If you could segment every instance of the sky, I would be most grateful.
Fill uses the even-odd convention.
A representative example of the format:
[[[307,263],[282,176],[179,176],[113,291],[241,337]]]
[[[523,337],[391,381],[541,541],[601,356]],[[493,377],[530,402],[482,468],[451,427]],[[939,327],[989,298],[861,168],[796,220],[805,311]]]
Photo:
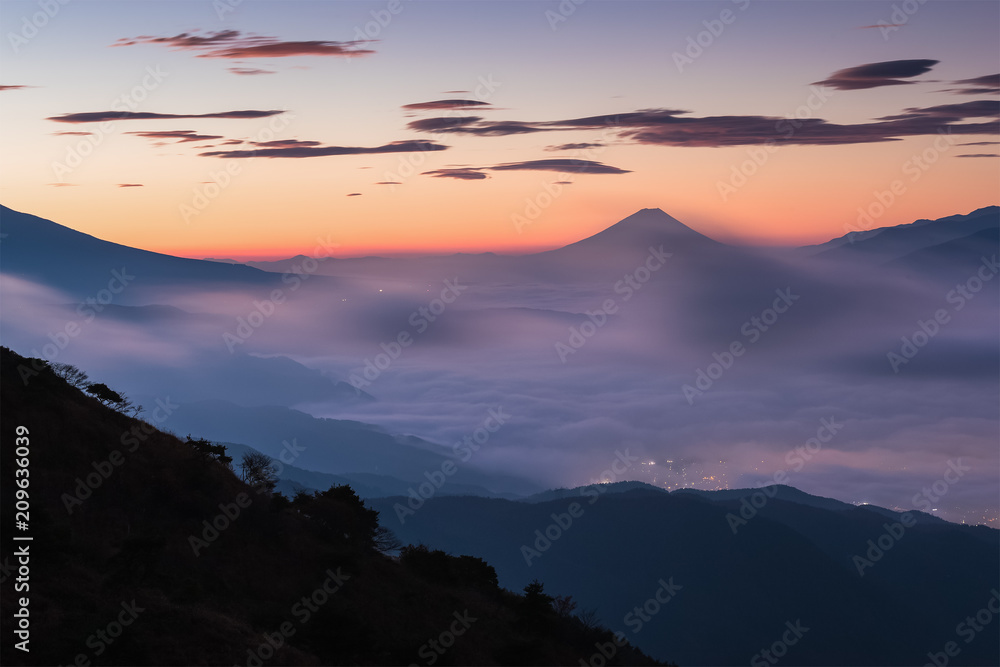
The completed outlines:
[[[658,207],[714,239],[753,245],[797,245],[822,242],[850,231],[963,213],[998,202],[998,2],[579,2],[444,2],[417,0],[345,2],[203,0],[179,2],[4,1],[0,6],[0,199],[6,205],[118,243],[182,256],[266,259],[309,253],[319,239],[333,239],[341,255],[476,252],[523,253],[558,247],[593,234],[641,208]]]

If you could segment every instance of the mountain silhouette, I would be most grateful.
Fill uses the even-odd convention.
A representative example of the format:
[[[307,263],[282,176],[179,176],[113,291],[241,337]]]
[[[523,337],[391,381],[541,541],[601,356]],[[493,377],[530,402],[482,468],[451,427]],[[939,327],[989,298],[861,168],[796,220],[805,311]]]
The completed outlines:
[[[651,246],[658,247],[662,244],[667,251],[685,253],[684,252],[717,250],[726,246],[692,229],[658,208],[646,208],[633,214],[596,234],[558,249],[537,254],[536,257],[570,257],[580,254],[630,252],[637,248],[644,250]]]
[[[30,597],[30,652],[15,650],[13,640],[2,643],[0,658],[4,664],[222,665],[575,664],[615,638],[609,631],[560,611],[540,584],[521,595],[499,588],[494,568],[480,559],[396,544],[379,526],[379,517],[346,485],[289,499],[243,481],[225,462],[185,441],[111,409],[64,381],[40,360],[27,359],[4,347],[0,351],[0,411],[16,416],[30,450],[30,530],[18,532],[32,541],[3,540],[0,551],[3,582],[12,589],[25,552],[30,556],[30,586],[0,598],[3,634],[13,638],[20,596]],[[15,507],[15,447],[4,447],[2,505]],[[610,664],[661,665],[627,643],[617,646]],[[6,535],[14,534],[14,512],[4,512],[1,525]],[[18,376],[21,365],[38,370],[27,385]]]
[[[822,244],[805,247],[801,249],[822,256],[835,256],[847,258],[865,258],[881,261],[893,260],[917,251],[975,234],[981,231],[1000,228],[1000,206],[988,206],[964,215],[954,215],[935,220],[921,219],[912,223],[851,233]]]
[[[129,287],[116,296],[116,302],[127,303],[134,300],[132,286],[145,288],[172,285],[203,288],[213,284],[235,284],[262,286],[279,284],[279,276],[241,265],[232,265],[178,257],[139,249],[103,240],[39,217],[0,206],[0,233],[5,235],[0,246],[0,269],[5,274],[31,280],[59,290],[76,298],[92,296],[107,287],[114,277],[113,270],[122,273]]]
[[[573,496],[540,502],[451,497],[433,497],[403,523],[391,517],[401,497],[370,500],[403,541],[418,541],[433,548],[483,557],[496,567],[501,584],[514,587],[538,577],[555,593],[572,590],[582,607],[595,609],[606,626],[622,630],[640,649],[688,665],[753,664],[753,657],[781,635],[787,622],[801,621],[809,630],[801,642],[788,649],[788,665],[923,665],[929,653],[956,639],[954,625],[985,606],[996,593],[1000,568],[1000,530],[939,522],[916,524],[899,512],[888,515],[865,507],[825,510],[814,496],[807,504],[774,498],[753,501],[733,498],[715,501],[697,492],[670,493],[638,488],[619,493],[603,492],[600,484]],[[1000,624],[991,624],[970,644],[963,644],[961,659],[952,664],[997,664],[1000,657]],[[684,588],[656,615],[636,630],[632,610],[656,593],[658,581],[671,579]],[[786,494],[802,500],[808,495],[787,487]]]

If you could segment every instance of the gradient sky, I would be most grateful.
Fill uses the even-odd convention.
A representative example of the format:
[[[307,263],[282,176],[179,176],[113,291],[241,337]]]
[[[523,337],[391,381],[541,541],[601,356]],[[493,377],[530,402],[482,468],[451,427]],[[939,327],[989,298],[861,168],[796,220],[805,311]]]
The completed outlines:
[[[142,248],[195,257],[274,258],[310,252],[319,237],[339,243],[342,255],[445,251],[527,252],[577,241],[644,207],[659,207],[708,236],[732,242],[785,245],[821,242],[858,227],[858,213],[899,180],[895,201],[866,228],[968,212],[998,201],[997,87],[968,81],[998,73],[1000,2],[927,2],[906,16],[891,2],[583,2],[561,20],[559,2],[447,2],[402,0],[393,16],[390,2],[241,2],[225,13],[226,2],[69,2],[47,18],[37,2],[4,1],[1,5],[0,198],[4,204],[106,239]],[[769,153],[740,188],[719,191],[754,153],[760,162],[766,134],[751,144],[727,145],[757,118],[767,128],[799,114],[837,124],[826,145],[807,145],[809,125]],[[680,110],[679,118],[706,118],[687,147],[638,133],[653,128],[560,126],[557,122],[643,110]],[[305,146],[379,147],[388,152],[297,157],[218,157],[201,153],[257,150],[252,141],[319,142]],[[110,123],[54,121],[57,116],[127,110],[138,113],[197,115],[253,110],[284,112],[267,117],[119,119]],[[566,158],[594,162],[592,173],[488,167]],[[476,116],[456,133],[430,132],[407,126],[416,120]],[[178,41],[114,45],[136,37],[167,38],[183,34],[216,38],[202,48],[177,48]],[[486,102],[473,109],[409,109],[405,106],[452,98]],[[496,120],[528,123],[532,132],[474,134]],[[953,134],[951,143],[926,129],[940,125],[982,124],[979,132]],[[705,48],[680,69],[674,57],[700,35]],[[143,136],[138,133],[182,132],[218,139]],[[888,72],[841,70],[891,61]],[[557,145],[599,142],[598,147],[550,150]],[[217,189],[210,181],[229,169],[229,184]],[[247,45],[242,57],[213,57]],[[961,110],[919,111],[961,103]],[[932,158],[923,170],[912,158]],[[873,125],[895,123],[887,134]],[[166,73],[157,83],[147,72]],[[238,31],[221,40],[218,31]]]

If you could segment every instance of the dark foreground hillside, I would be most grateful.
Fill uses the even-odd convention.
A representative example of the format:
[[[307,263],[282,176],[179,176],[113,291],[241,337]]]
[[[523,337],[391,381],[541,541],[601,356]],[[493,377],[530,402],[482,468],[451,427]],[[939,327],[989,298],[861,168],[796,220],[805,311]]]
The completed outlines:
[[[596,664],[658,664],[628,645],[615,647],[610,631],[590,627],[535,585],[520,595],[499,588],[494,568],[477,558],[451,556],[418,548],[404,548],[399,559],[384,555],[386,535],[378,530],[377,513],[367,509],[348,486],[290,500],[249,487],[213,453],[112,410],[37,363],[24,382],[24,373],[32,362],[5,348],[0,359],[3,537],[0,545],[3,664],[239,665],[286,664],[577,664],[590,661],[601,646],[612,658],[597,655]],[[17,624],[27,627],[27,653],[15,648]],[[31,503],[26,516],[14,517],[17,501]],[[157,421],[156,406],[147,406],[146,419]]]

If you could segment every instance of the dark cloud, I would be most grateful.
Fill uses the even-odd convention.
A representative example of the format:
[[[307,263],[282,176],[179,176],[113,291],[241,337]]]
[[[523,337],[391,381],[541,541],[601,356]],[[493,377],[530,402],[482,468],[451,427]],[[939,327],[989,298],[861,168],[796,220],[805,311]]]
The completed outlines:
[[[567,185],[573,184],[575,182],[571,181],[555,181],[554,184]]]
[[[968,95],[995,94],[1000,92],[1000,74],[994,74],[973,78],[954,81],[952,84],[960,87],[955,89],[950,89],[943,92],[950,92]]]
[[[595,174],[618,174],[631,173],[630,171],[607,165],[595,161],[575,159],[545,159],[502,164],[490,168],[494,170],[535,170]]]
[[[568,143],[559,145],[549,146],[544,149],[547,151],[582,150],[592,148],[603,147],[607,144],[599,143],[588,143],[585,142],[581,143]]]
[[[856,90],[891,85],[907,85],[915,82],[899,80],[917,76],[927,72],[940,61],[925,59],[915,59],[913,60],[899,60],[865,64],[840,70],[831,75],[828,79],[816,82],[815,85],[823,85],[839,90]]]
[[[59,132],[50,133],[54,136],[89,136],[93,134],[92,132],[84,131],[61,131]]]
[[[903,114],[883,117],[877,120],[892,121],[926,118],[933,118],[945,121],[956,121],[968,118],[1000,118],[1000,100],[978,100],[963,103],[940,105],[930,107],[905,109]]]
[[[466,109],[479,108],[491,106],[489,103],[477,100],[457,99],[447,99],[403,105],[402,108],[412,110],[431,110],[454,109]]]
[[[227,69],[234,74],[243,75],[258,75],[273,74],[277,72],[258,68],[240,67],[231,67]]]
[[[86,123],[125,120],[143,120],[209,118],[242,119],[251,119],[267,117],[282,114],[283,110],[240,110],[235,111],[201,114],[170,114],[146,112],[133,112],[111,111],[75,113],[46,118],[56,122],[73,123]]]
[[[356,192],[352,193],[345,195],[349,197],[360,196],[362,195],[362,193]]]
[[[165,140],[174,140],[175,143],[196,142],[220,139],[224,137],[217,135],[203,135],[191,130],[173,130],[171,131],[163,131],[127,132],[124,134],[130,134],[153,140],[164,140],[156,142],[159,144],[165,143]]]
[[[423,174],[441,178],[452,178],[464,180],[482,180],[488,178],[487,170],[499,171],[520,170],[549,171],[594,174],[622,174],[631,172],[619,168],[588,160],[570,159],[547,159],[540,160],[516,162],[484,167],[472,167],[446,168],[423,172]],[[569,183],[562,180],[560,183]]]
[[[376,182],[375,184],[382,185],[397,185],[401,184],[401,182],[395,181],[384,181],[380,182]]]
[[[0,91],[17,90],[25,89],[29,88],[33,88],[36,86],[22,85],[0,85]]]
[[[465,117],[442,117],[416,120],[408,123],[408,127],[413,130],[430,132],[466,134],[484,136],[502,136],[546,131],[544,124],[509,121],[484,121],[481,117],[473,116]]]
[[[991,154],[964,154],[958,155],[955,157],[966,158],[995,158],[1000,157],[1000,154],[993,153]]]
[[[144,184],[124,183],[126,184],[118,184],[119,189],[120,188],[144,187]]]
[[[322,56],[355,57],[371,54],[375,52],[361,47],[368,41],[283,41],[273,37],[250,35],[233,29],[199,34],[195,31],[168,37],[144,36],[120,39],[111,46],[128,46],[140,44],[162,45],[178,50],[188,50],[199,51],[198,58],[220,58],[233,59],[256,58],[273,58],[299,56]]]
[[[489,178],[489,175],[480,170],[483,168],[445,168],[424,172],[421,174],[441,178],[451,178],[463,180],[481,180]]]
[[[318,141],[306,140],[306,141],[291,139],[286,139],[284,140],[276,140],[264,142],[252,142],[254,145],[265,148],[290,148],[295,147],[318,146],[322,143]]]
[[[465,128],[474,125],[484,119],[479,116],[459,116],[457,117],[441,117],[422,119],[416,120],[408,123],[408,128],[419,131],[430,132],[437,132],[448,131],[457,128]]]
[[[997,134],[997,122],[959,123],[968,118],[998,119],[999,101],[982,100],[965,103],[906,109],[902,114],[880,118],[873,122],[848,125],[835,124],[820,118],[801,119],[739,115],[696,117],[686,110],[656,109],[543,122],[509,121],[485,121],[478,117],[427,119],[410,123],[410,129],[484,136],[549,131],[584,130],[613,131],[621,138],[644,144],[695,147],[739,146],[771,143],[794,145],[834,145],[891,141],[911,136],[933,135],[942,132],[957,135]]]
[[[200,153],[201,156],[227,158],[250,158],[257,157],[280,158],[301,158],[343,155],[393,153],[435,151],[447,150],[448,146],[427,141],[410,140],[393,142],[382,146],[372,147],[359,147],[325,146],[313,145],[319,142],[294,142],[290,145],[282,147],[264,147],[248,150],[214,151]]]
[[[971,142],[961,143],[957,145],[964,146],[970,146],[991,145],[995,145],[1000,144],[1000,141],[981,141],[977,142]]]

